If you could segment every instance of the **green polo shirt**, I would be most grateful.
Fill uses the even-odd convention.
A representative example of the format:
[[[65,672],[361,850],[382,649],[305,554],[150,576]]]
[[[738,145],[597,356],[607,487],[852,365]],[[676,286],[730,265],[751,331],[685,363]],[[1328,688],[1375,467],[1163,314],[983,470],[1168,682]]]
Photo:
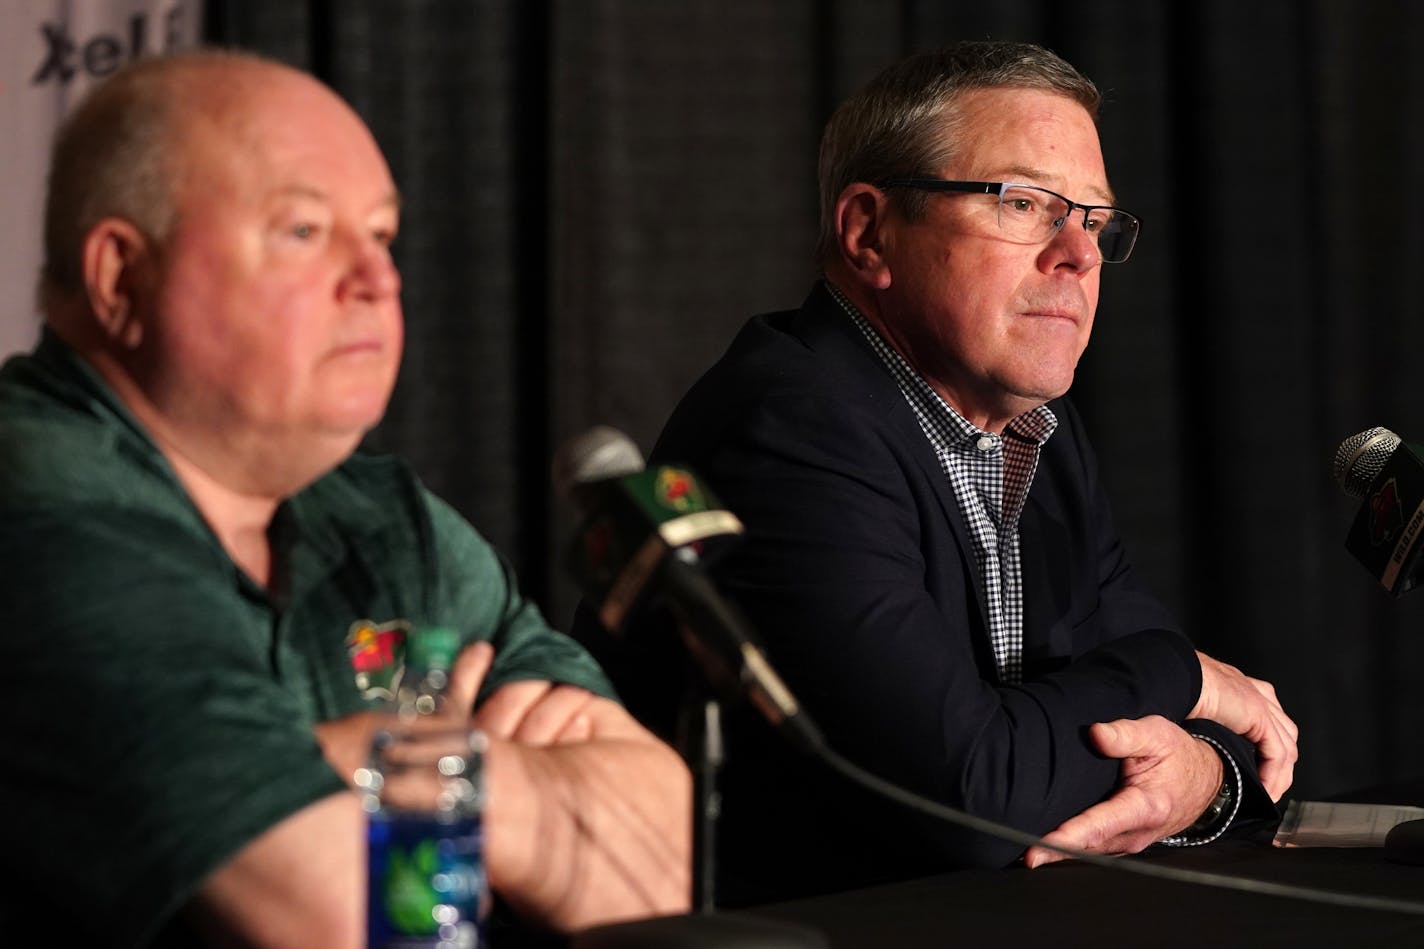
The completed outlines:
[[[97,375],[54,337],[47,336],[32,356],[14,357],[0,369],[0,587],[9,731],[0,753],[0,841],[13,883],[0,893],[7,915],[18,914],[25,931],[52,933],[60,945],[87,922],[106,946],[139,945],[154,938],[207,875],[263,830],[345,785],[322,757],[311,726],[367,706],[356,680],[408,626],[443,625],[495,644],[497,657],[484,692],[518,679],[549,679],[613,694],[593,660],[570,639],[550,629],[535,607],[518,594],[510,570],[486,541],[394,459],[357,456],[282,505],[272,526],[278,594],[264,592],[232,563],[149,438]]]

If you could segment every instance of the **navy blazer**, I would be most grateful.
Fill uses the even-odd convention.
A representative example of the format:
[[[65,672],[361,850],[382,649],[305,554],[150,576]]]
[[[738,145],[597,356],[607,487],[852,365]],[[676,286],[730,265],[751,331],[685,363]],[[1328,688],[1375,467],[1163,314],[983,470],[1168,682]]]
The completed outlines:
[[[652,453],[653,460],[686,463],[748,527],[744,542],[714,568],[719,583],[753,621],[772,663],[839,753],[884,778],[945,803],[1040,835],[1109,795],[1118,782],[1119,762],[1095,753],[1085,731],[1094,722],[1158,714],[1179,722],[1198,698],[1201,666],[1166,609],[1138,583],[1119,539],[1080,418],[1066,398],[1049,403],[1060,425],[1045,445],[1021,520],[1024,615],[1024,678],[1019,686],[1000,682],[989,645],[985,598],[964,519],[931,447],[891,374],[821,284],[800,309],[754,318],[679,404]],[[745,905],[935,872],[958,866],[1004,865],[1021,855],[1022,847],[919,816],[861,791],[789,746],[745,708],[729,719],[717,853],[720,903]],[[600,654],[633,712],[667,734],[682,680],[669,674],[671,636],[642,630],[618,653],[593,633],[585,615],[578,632]],[[1213,722],[1189,725],[1227,744],[1247,774],[1247,815],[1273,816],[1274,808],[1256,780],[1252,747]]]

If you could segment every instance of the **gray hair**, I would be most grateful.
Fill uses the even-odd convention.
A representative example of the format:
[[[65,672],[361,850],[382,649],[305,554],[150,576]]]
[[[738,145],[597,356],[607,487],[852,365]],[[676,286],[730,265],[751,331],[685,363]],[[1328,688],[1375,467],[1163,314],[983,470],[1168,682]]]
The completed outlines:
[[[893,178],[935,174],[952,159],[960,116],[954,105],[967,91],[997,88],[1029,88],[1058,93],[1081,104],[1096,123],[1101,96],[1094,83],[1054,53],[1037,45],[1005,42],[964,42],[936,51],[920,53],[888,67],[837,109],[827,124],[821,141],[818,170],[820,197],[820,235],[816,258],[823,264],[834,256],[837,235],[834,207],[845,188],[857,182],[880,185]],[[917,191],[896,196],[902,211],[913,221],[925,212],[925,196]]]

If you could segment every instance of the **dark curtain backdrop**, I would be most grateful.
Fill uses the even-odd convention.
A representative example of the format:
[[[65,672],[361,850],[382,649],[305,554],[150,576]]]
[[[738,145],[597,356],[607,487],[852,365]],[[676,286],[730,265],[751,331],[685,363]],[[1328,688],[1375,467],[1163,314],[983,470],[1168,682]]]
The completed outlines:
[[[1412,368],[1424,353],[1419,293],[1424,247],[1424,5],[1377,0],[999,1],[623,0],[227,0],[209,5],[209,38],[309,67],[349,98],[376,131],[406,199],[400,260],[410,343],[397,394],[370,447],[399,453],[513,559],[526,587],[563,626],[576,596],[559,563],[573,515],[549,485],[548,459],[560,441],[598,422],[625,429],[647,451],[673,403],[751,313],[797,305],[811,283],[818,132],[833,105],[897,56],[959,38],[1031,39],[1054,48],[1095,79],[1106,93],[1101,135],[1115,190],[1147,223],[1132,262],[1108,269],[1095,335],[1073,391],[1092,427],[1121,527],[1140,569],[1185,619],[1200,647],[1272,680],[1303,728],[1295,796],[1313,797],[1424,772],[1424,594],[1389,600],[1341,546],[1355,507],[1329,480],[1329,461],[1340,439],[1377,423],[1424,442],[1424,382]]]

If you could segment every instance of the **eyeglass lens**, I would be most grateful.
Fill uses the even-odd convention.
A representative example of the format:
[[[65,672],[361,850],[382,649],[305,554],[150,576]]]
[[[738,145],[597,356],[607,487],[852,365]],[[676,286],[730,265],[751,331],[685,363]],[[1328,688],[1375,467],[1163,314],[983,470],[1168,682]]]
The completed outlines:
[[[999,222],[1001,228],[1010,239],[1027,243],[1040,243],[1050,239],[1066,224],[1066,220],[1076,209],[1084,212],[1084,228],[1097,243],[1102,259],[1109,262],[1119,262],[1126,259],[1135,241],[1138,223],[1133,216],[1106,207],[1076,208],[1052,192],[1027,186],[1009,186],[1001,192]]]

